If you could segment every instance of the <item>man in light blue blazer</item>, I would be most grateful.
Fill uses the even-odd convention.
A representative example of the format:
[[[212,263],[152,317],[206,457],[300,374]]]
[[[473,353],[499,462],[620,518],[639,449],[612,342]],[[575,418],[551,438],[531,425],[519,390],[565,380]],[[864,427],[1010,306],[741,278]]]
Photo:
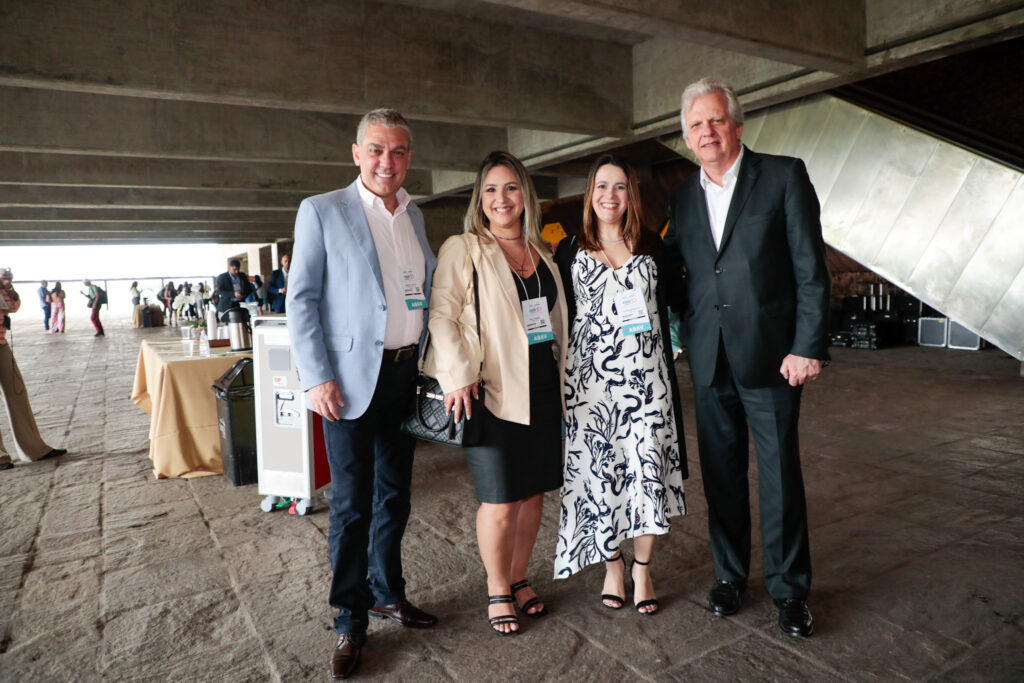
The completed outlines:
[[[298,210],[286,298],[288,325],[300,379],[309,407],[321,415],[332,479],[329,545],[333,574],[329,603],[339,611],[333,620],[338,639],[332,654],[332,677],[348,678],[359,664],[369,616],[391,619],[406,627],[429,628],[438,620],[407,602],[401,560],[401,542],[409,515],[414,439],[401,433],[398,426],[413,402],[420,344],[427,327],[427,303],[436,260],[426,240],[423,215],[402,187],[409,166],[412,140],[407,121],[396,110],[378,109],[363,116],[352,151],[361,176],[347,188],[304,199]]]

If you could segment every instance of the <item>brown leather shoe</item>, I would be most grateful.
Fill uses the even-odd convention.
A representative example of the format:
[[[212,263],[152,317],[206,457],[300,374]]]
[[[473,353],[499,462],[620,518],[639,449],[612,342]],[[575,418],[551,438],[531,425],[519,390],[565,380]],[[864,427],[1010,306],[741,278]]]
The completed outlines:
[[[437,624],[438,618],[418,608],[405,600],[389,605],[379,605],[372,607],[368,613],[370,617],[381,619],[388,618],[392,619],[405,627],[414,628],[430,628]]]
[[[366,633],[341,633],[332,654],[331,665],[332,679],[347,679],[355,670],[360,662],[361,650],[366,641]]]

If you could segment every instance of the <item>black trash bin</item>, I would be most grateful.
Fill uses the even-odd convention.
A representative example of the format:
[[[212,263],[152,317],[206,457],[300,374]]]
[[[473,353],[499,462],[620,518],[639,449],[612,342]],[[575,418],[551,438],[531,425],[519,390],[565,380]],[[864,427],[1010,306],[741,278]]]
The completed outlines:
[[[143,328],[149,328],[153,327],[153,312],[148,306],[144,306],[141,316],[142,324]]]
[[[224,477],[234,486],[257,483],[257,468],[254,388],[252,359],[242,358],[237,362],[212,385],[216,398],[223,469]]]

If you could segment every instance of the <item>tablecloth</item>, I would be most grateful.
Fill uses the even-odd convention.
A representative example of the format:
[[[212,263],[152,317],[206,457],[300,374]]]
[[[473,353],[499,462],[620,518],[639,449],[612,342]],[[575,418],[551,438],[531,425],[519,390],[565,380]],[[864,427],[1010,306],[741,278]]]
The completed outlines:
[[[151,415],[149,455],[157,478],[202,476],[222,473],[222,468],[216,399],[211,385],[242,357],[252,357],[250,352],[232,352],[226,347],[213,349],[210,358],[184,357],[181,340],[143,340],[140,348],[131,399],[141,409]]]

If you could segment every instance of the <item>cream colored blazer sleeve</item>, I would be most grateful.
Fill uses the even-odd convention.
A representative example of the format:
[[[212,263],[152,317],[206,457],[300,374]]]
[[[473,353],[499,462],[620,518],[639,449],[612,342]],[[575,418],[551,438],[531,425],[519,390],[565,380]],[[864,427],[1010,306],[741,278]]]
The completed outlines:
[[[482,355],[478,334],[472,280],[473,264],[464,235],[456,235],[446,240],[439,251],[431,295],[428,327],[430,335],[430,347],[424,361],[424,373],[437,378],[443,391],[447,393],[474,383],[479,379]]]

